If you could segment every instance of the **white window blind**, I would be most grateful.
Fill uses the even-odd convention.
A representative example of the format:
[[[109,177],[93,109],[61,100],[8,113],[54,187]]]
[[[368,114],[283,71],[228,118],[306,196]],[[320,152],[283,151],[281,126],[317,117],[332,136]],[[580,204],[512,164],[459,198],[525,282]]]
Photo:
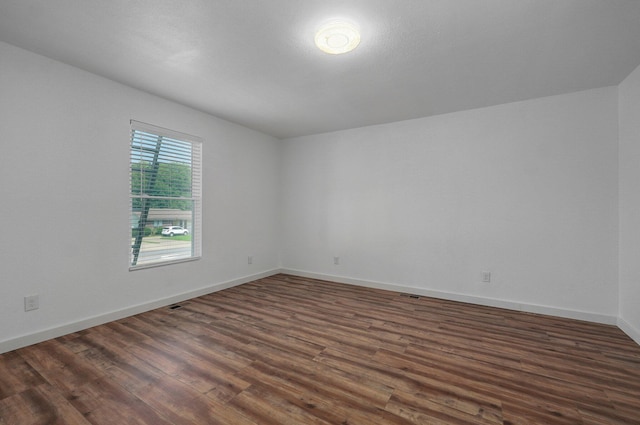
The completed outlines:
[[[130,270],[201,258],[201,170],[202,142],[200,138],[131,120],[130,157],[130,183],[131,241]]]

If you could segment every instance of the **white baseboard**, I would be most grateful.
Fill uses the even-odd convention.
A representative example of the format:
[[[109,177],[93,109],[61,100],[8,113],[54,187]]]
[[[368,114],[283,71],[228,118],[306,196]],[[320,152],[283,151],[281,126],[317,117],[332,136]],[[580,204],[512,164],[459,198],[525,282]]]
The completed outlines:
[[[612,325],[616,325],[640,345],[640,332],[621,318],[600,314],[494,299],[446,292],[382,282],[351,278],[341,276],[317,273],[293,269],[283,268],[267,271],[219,283],[191,291],[129,307],[119,310],[87,318],[76,322],[65,324],[0,342],[0,354],[88,328],[180,302],[193,298],[222,290],[281,273],[366,287],[414,294],[455,301],[464,302],[519,311],[550,315]]]
[[[623,319],[618,317],[617,326],[624,332],[638,344],[640,345],[640,330],[637,329]]]
[[[367,287],[419,295],[442,299],[469,303],[518,311],[541,314],[587,321],[604,324],[617,325],[619,319],[615,316],[611,316],[600,314],[524,303],[488,298],[432,290],[416,287],[399,285],[383,282],[357,279],[340,276],[309,272],[300,270],[283,268],[280,272],[293,275]]]
[[[179,294],[170,297],[147,302],[115,311],[91,317],[78,321],[57,326],[33,333],[0,342],[0,354],[30,345],[106,323],[117,320],[147,311],[166,306],[211,293],[219,291],[280,273],[279,268],[243,277],[242,277],[194,290]]]

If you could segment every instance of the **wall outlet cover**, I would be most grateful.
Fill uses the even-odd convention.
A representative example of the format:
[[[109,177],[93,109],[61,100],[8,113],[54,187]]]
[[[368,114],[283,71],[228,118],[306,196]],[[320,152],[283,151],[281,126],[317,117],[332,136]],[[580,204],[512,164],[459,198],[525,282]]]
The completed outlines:
[[[39,295],[33,295],[29,296],[25,296],[24,299],[24,307],[25,311],[30,311],[39,309]]]

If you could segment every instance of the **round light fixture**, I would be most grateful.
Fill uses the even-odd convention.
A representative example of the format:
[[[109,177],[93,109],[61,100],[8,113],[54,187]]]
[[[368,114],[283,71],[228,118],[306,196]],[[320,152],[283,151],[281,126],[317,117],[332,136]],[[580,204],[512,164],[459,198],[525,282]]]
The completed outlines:
[[[332,21],[321,26],[315,36],[315,43],[318,48],[323,51],[330,54],[342,54],[351,51],[357,47],[360,42],[360,35],[358,29],[353,25],[347,22],[341,21]]]

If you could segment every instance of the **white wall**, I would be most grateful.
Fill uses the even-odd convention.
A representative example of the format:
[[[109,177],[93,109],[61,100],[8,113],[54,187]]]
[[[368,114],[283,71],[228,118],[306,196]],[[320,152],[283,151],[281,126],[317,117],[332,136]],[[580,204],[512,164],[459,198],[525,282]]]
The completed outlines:
[[[277,270],[279,237],[279,142],[275,139],[0,42],[0,214],[2,226],[0,252],[0,352],[89,325],[218,288],[239,283]],[[204,162],[203,260],[172,266],[129,272],[128,152],[130,118],[202,137]],[[23,296],[40,294],[40,310],[24,313]],[[253,265],[247,265],[247,255],[254,255]]]
[[[619,85],[619,108],[620,128],[619,132],[620,154],[619,166],[620,174],[620,249],[619,253],[620,271],[620,320],[619,325],[640,344],[640,66]]]
[[[618,89],[608,88],[402,122],[281,141],[0,42],[0,145],[3,161],[0,171],[0,216],[3,227],[0,256],[0,352],[108,320],[253,279],[279,270],[280,254],[284,270],[360,284],[402,289],[445,297],[607,322],[615,321],[619,303],[622,328],[640,338],[640,265],[640,232],[638,191],[640,76],[638,69],[620,87],[620,207],[618,211]],[[128,272],[128,146],[130,118],[204,137],[204,253],[201,261],[133,272]],[[41,309],[24,313],[23,296],[39,293]],[[480,283],[482,270],[492,271],[492,283]],[[618,234],[620,238],[620,294],[618,290]],[[254,256],[254,265],[247,265],[247,255]],[[341,265],[333,265],[333,256],[339,256]]]
[[[618,229],[617,146],[617,89],[612,87],[396,123],[285,140],[283,148],[283,267],[297,273],[383,287],[397,286],[420,293],[614,323],[618,307],[617,242]],[[480,282],[483,269],[492,273],[491,284]],[[334,256],[340,256],[340,265],[333,265]]]

